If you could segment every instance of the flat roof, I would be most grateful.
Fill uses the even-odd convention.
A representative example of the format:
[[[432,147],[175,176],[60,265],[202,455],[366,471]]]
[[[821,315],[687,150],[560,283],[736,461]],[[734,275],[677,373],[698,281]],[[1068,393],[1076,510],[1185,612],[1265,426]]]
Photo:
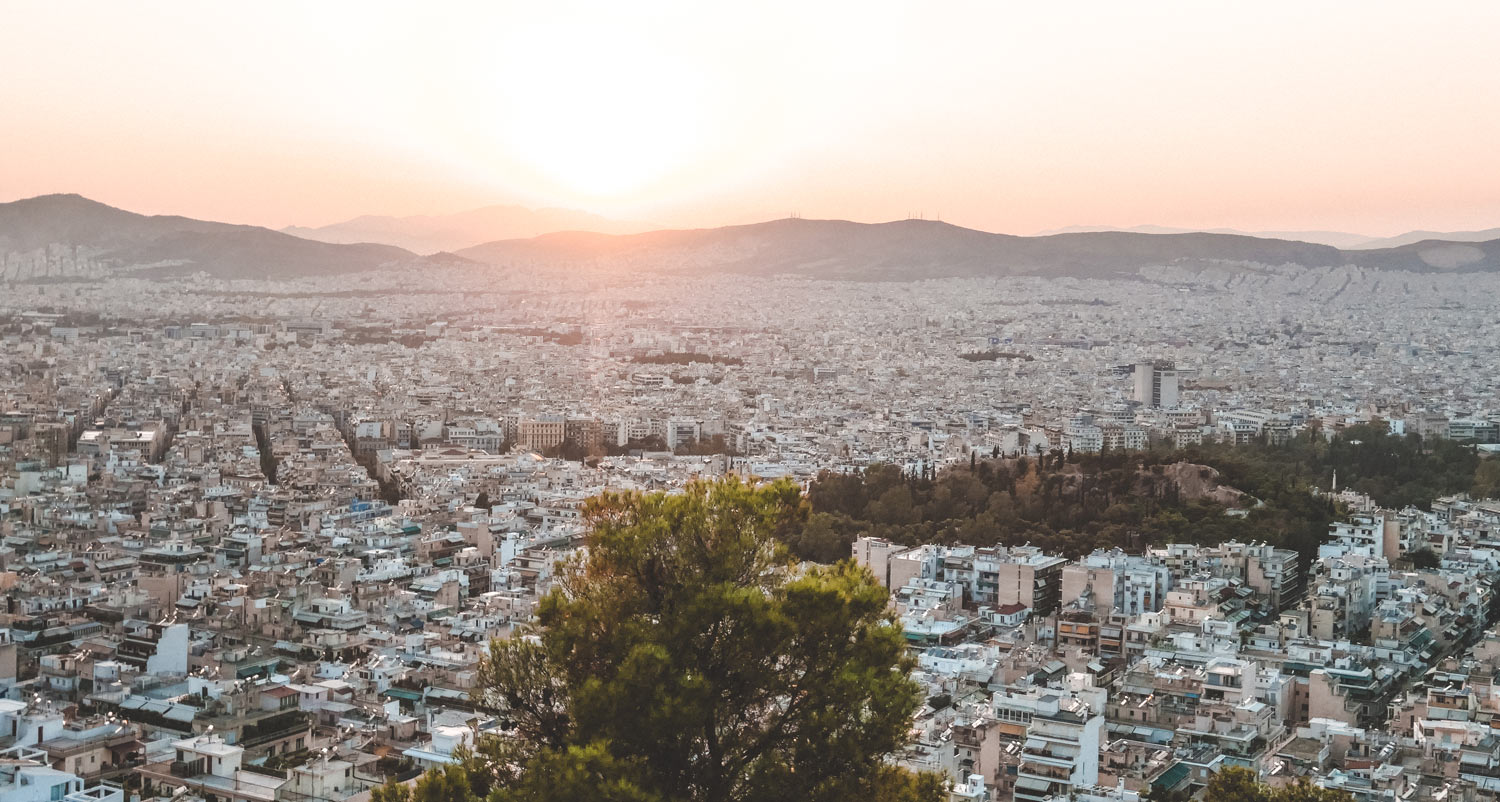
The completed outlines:
[[[209,755],[226,756],[243,752],[243,747],[227,744],[217,738],[206,736],[199,736],[195,738],[175,741],[171,742],[174,748]]]

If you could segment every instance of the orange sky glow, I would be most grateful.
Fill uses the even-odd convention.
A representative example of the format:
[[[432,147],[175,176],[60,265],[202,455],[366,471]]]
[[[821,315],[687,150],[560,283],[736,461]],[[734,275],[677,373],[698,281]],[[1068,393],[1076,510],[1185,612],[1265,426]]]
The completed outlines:
[[[1414,229],[1457,230],[1500,226],[1500,68],[1494,64],[1500,2],[1027,3],[990,2],[803,2],[794,3],[164,3],[7,3],[0,14],[0,202],[49,192],[75,192],[127,209],[273,226],[327,224],[361,214],[434,214],[498,203],[575,208],[668,226],[708,226],[800,215],[878,221],[922,214],[985,230],[1022,233],[1075,224],[1347,230],[1378,236]]]

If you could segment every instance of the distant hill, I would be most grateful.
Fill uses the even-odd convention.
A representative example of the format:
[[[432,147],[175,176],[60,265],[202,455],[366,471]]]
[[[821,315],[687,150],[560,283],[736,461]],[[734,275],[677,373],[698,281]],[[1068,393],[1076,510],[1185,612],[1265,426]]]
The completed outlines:
[[[295,226],[282,229],[283,233],[329,243],[378,243],[396,246],[418,253],[453,251],[496,240],[526,238],[560,231],[584,231],[618,234],[643,232],[652,228],[649,224],[617,221],[577,210],[547,208],[534,209],[518,206],[497,205],[454,214],[400,217],[380,216],[363,216],[332,225],[313,228]]]
[[[260,227],[210,222],[175,216],[147,216],[125,211],[75,195],[49,195],[0,204],[0,280],[41,279],[75,276],[97,276],[130,272],[146,275],[184,274],[203,271],[215,276],[237,278],[282,278],[362,271],[386,267],[424,264],[422,258],[402,249],[383,245],[336,245],[302,239]]]
[[[1127,228],[1103,226],[1072,226],[1041,232],[1038,236],[1071,233],[1102,232],[1121,232],[1153,234],[1210,233],[1239,235],[1267,239],[1293,240],[1327,245],[1346,250],[1373,250],[1399,247],[1429,240],[1472,243],[1500,240],[1500,228],[1471,231],[1445,232],[1417,230],[1391,237],[1378,238],[1356,233],[1314,230],[1302,231],[1243,231],[1229,228],[1193,229],[1151,225],[1140,225]]]
[[[1296,265],[1311,268],[1355,265],[1378,269],[1423,272],[1500,270],[1500,240],[1486,243],[1427,242],[1393,249],[1344,250],[1313,243],[1217,233],[1156,234],[1125,232],[1087,232],[1028,237],[983,232],[934,221],[913,220],[876,224],[829,220],[786,219],[757,224],[708,229],[670,230],[618,236],[590,233],[560,233],[522,240],[498,241],[458,251],[462,257],[495,265],[530,268],[717,271],[764,274],[795,274],[827,279],[862,280],[915,280],[950,277],[1029,275],[1107,278],[1136,276],[1141,269],[1155,266]]]
[[[443,265],[477,263],[530,270],[605,271],[626,275],[647,271],[724,272],[764,275],[790,274],[823,279],[884,281],[1023,275],[1111,278],[1139,276],[1142,269],[1160,266],[1231,268],[1256,265],[1289,265],[1313,268],[1355,265],[1373,269],[1430,272],[1500,271],[1500,240],[1484,242],[1425,241],[1392,248],[1345,250],[1308,242],[1211,233],[1156,234],[1125,232],[1071,233],[1031,237],[987,233],[933,221],[910,220],[880,224],[794,219],[709,229],[655,231],[633,234],[566,232],[492,242],[450,253],[423,256],[389,245],[323,243],[257,227],[131,213],[74,195],[50,195],[0,205],[0,281],[102,276],[123,273],[154,276],[203,272],[227,278],[287,278],[348,273],[385,268],[420,269]]]
[[[1390,248],[1353,250],[1344,252],[1349,262],[1363,267],[1387,270],[1409,270],[1419,272],[1472,272],[1500,270],[1500,239],[1481,242],[1459,242],[1443,240],[1426,240]]]
[[[933,221],[910,220],[880,224],[794,219],[713,229],[661,231],[621,236],[570,233],[491,243],[459,251],[460,256],[496,265],[521,266],[575,265],[627,269],[692,269],[770,274],[792,273],[832,279],[893,280],[992,275],[1056,275],[1110,277],[1135,274],[1140,268],[1157,265],[1244,262],[1336,267],[1346,260],[1338,249],[1309,243],[1201,233],[1164,235],[1107,232],[1028,237],[987,233]]]
[[[1474,231],[1452,232],[1413,231],[1390,238],[1373,239],[1356,247],[1361,249],[1394,248],[1429,240],[1437,240],[1453,242],[1481,242],[1500,240],[1500,227]]]
[[[1343,249],[1364,247],[1375,239],[1366,235],[1346,232],[1312,230],[1308,231],[1245,231],[1227,228],[1195,229],[1148,225],[1141,225],[1127,228],[1103,226],[1072,226],[1041,232],[1039,236],[1058,234],[1114,231],[1134,233],[1159,234],[1210,233],[1238,235],[1267,239],[1291,240],[1321,244]],[[1500,238],[1498,233],[1495,238]]]

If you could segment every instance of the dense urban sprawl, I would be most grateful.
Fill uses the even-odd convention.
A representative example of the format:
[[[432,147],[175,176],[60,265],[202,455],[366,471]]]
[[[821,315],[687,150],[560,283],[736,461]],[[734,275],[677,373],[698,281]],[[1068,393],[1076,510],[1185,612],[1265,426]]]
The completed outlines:
[[[62,788],[56,800],[106,802],[161,789],[238,802],[363,799],[374,786],[442,764],[507,722],[470,697],[486,644],[528,628],[562,561],[588,544],[580,506],[604,491],[666,491],[725,475],[810,482],[879,465],[912,477],[990,465],[1219,443],[1271,448],[1368,424],[1418,443],[1457,442],[1483,462],[1500,450],[1500,330],[1488,305],[1500,282],[1491,277],[1264,268],[1256,271],[1158,270],[1128,281],[1013,279],[860,284],[757,277],[385,273],[273,282],[32,276],[0,294],[0,577],[7,596],[0,645],[0,802],[40,800],[22,788]],[[926,696],[899,764],[942,775],[953,800],[1136,802],[1202,786],[1224,766],[1248,767],[1273,784],[1304,777],[1365,802],[1477,800],[1500,793],[1500,641],[1493,583],[1500,577],[1500,502],[1458,493],[1388,509],[1330,475],[1305,487],[1336,514],[1316,552],[1260,542],[1163,542],[1160,537],[1067,555],[1037,545],[911,544],[863,532],[849,555],[887,588]],[[1224,506],[1223,516],[1251,515],[1250,497]]]

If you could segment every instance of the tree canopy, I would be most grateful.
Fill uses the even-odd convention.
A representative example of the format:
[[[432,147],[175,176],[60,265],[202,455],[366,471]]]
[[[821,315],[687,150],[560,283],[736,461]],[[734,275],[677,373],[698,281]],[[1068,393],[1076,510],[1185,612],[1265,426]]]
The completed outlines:
[[[1410,561],[1413,567],[1419,569],[1431,569],[1438,568],[1441,563],[1441,557],[1430,548],[1425,546],[1411,551],[1406,554],[1406,558]]]
[[[1500,458],[1492,457],[1481,461],[1474,475],[1474,480],[1470,492],[1473,497],[1482,499],[1493,498],[1500,498]]]
[[[1329,489],[1336,470],[1339,486],[1371,494],[1384,507],[1425,506],[1439,496],[1465,491],[1500,492],[1500,459],[1481,462],[1468,445],[1389,434],[1382,423],[1347,427],[1330,439],[1310,429],[1286,444],[1220,444],[1084,455],[1055,452],[1010,459],[976,459],[937,473],[904,473],[893,465],[874,465],[857,474],[823,473],[808,490],[812,511],[806,527],[791,534],[789,545],[800,558],[827,562],[845,557],[855,536],[869,533],[904,544],[1032,545],[1071,556],[1116,545],[1137,549],[1166,542],[1262,541],[1312,555],[1337,513],[1329,499],[1311,494],[1313,488]],[[1234,488],[1247,494],[1235,516],[1221,497],[1186,492],[1172,468],[1182,463],[1202,473],[1193,482]]]
[[[682,494],[609,494],[588,502],[583,513],[591,528],[586,555],[562,569],[558,588],[543,600],[536,635],[493,642],[476,683],[475,701],[505,717],[508,735],[483,738],[457,767],[428,773],[411,792],[389,786],[380,802],[404,802],[405,797],[506,800],[573,800],[752,802],[759,800],[937,800],[943,791],[938,778],[892,767],[884,759],[905,744],[912,715],[921,701],[900,629],[887,610],[888,595],[867,571],[847,561],[832,566],[800,565],[791,560],[779,540],[802,526],[807,510],[798,488],[788,481],[752,486],[733,479],[692,485]]]
[[[1354,797],[1348,792],[1320,787],[1301,777],[1290,785],[1275,787],[1259,782],[1257,774],[1250,769],[1239,767],[1228,767],[1217,772],[1206,785],[1202,794],[1202,802],[1353,802]]]

